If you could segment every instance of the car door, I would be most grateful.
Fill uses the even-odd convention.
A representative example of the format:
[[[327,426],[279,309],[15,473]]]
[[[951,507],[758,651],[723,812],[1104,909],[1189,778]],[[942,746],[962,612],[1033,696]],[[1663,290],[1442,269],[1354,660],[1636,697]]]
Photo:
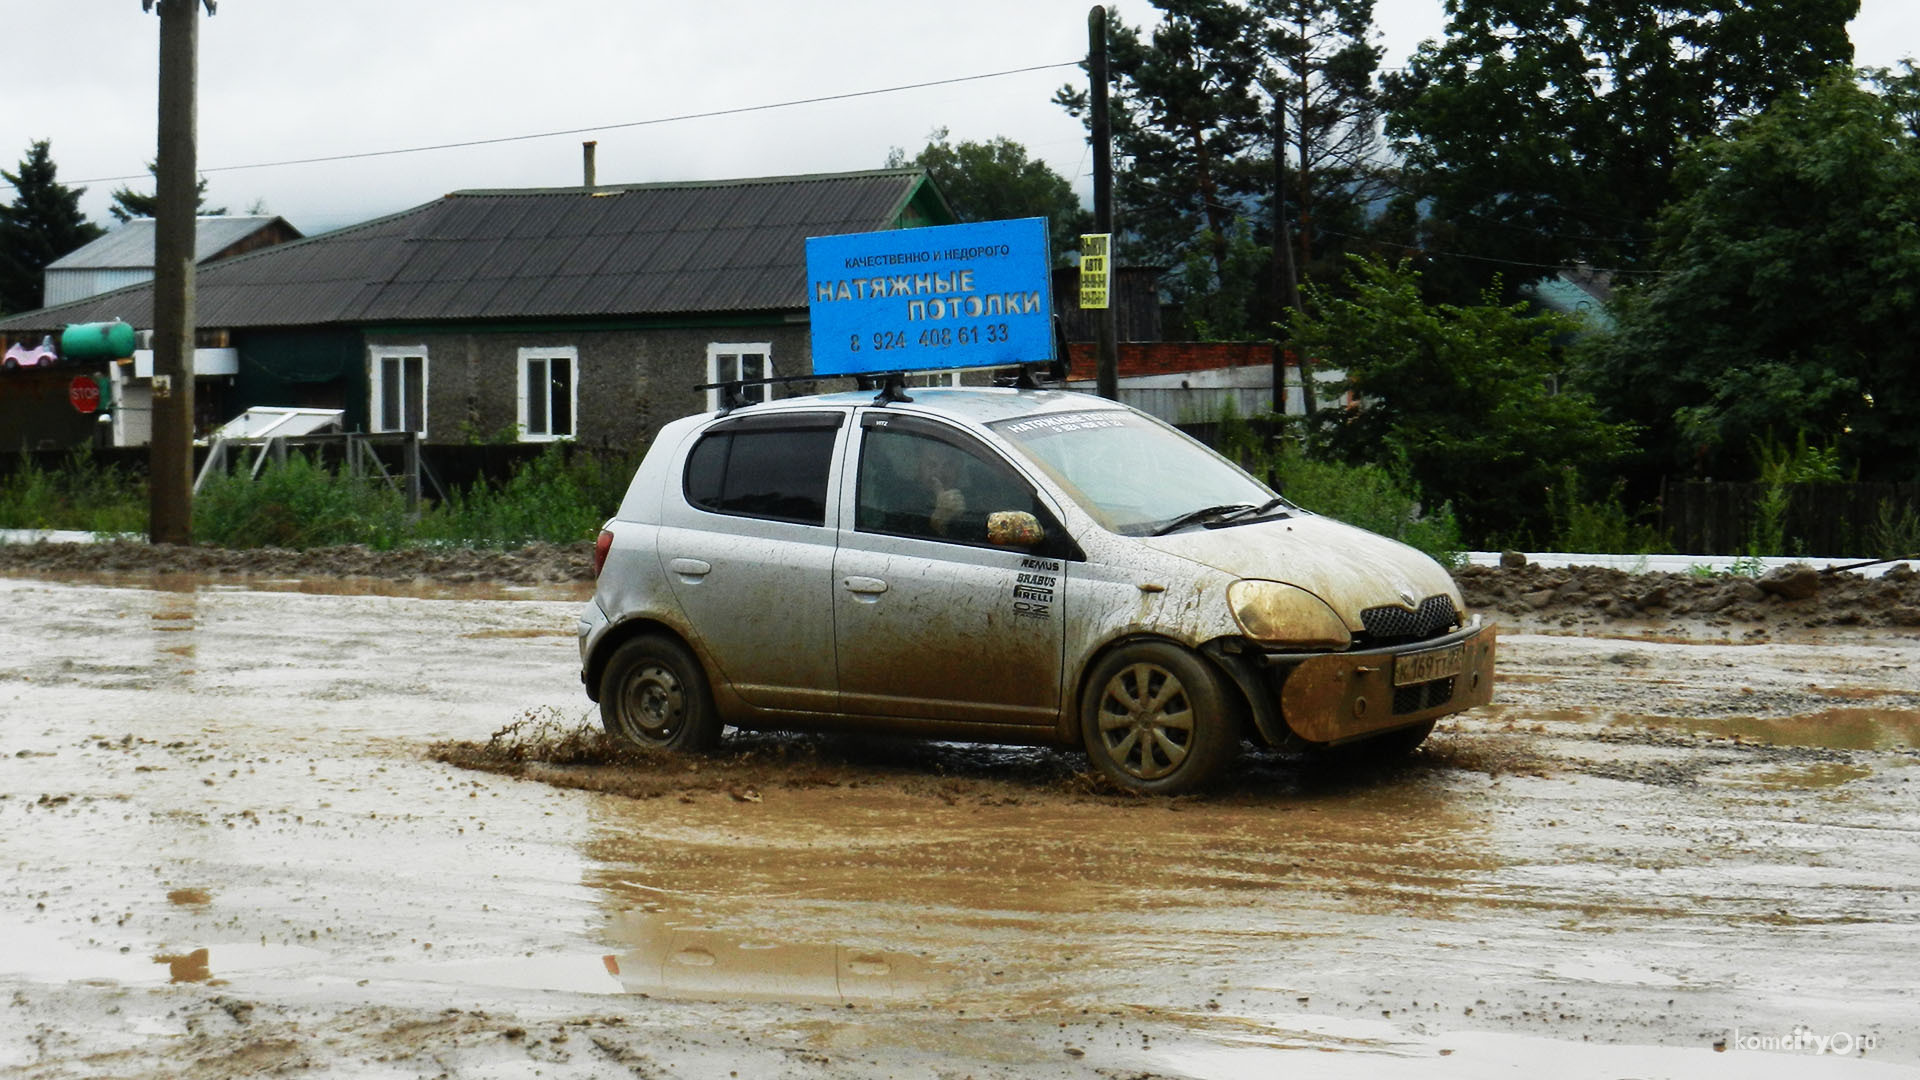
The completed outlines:
[[[865,409],[843,471],[854,476],[844,495],[833,577],[837,666],[842,708],[848,714],[1003,724],[1052,724],[1060,707],[1063,637],[1061,616],[1071,544],[1032,484],[995,451],[959,428],[923,417]],[[996,510],[1035,513],[1051,539],[1033,548],[997,547],[987,539],[987,517]]]
[[[690,629],[717,670],[713,673],[751,704],[765,708],[829,712],[837,705],[831,585],[839,501],[829,496],[846,414],[841,411],[741,414],[709,425],[686,455],[678,489],[665,492],[658,548],[663,570]]]

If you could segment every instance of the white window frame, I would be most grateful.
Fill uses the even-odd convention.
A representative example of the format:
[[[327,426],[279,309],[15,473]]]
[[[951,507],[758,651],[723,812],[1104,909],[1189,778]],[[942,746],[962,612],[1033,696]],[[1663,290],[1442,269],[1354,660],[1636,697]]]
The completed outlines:
[[[580,374],[578,348],[571,346],[523,348],[518,349],[516,365],[516,391],[518,436],[520,442],[541,442],[572,441],[577,436],[579,425],[578,401]],[[553,434],[551,411],[547,417],[547,433],[535,433],[530,430],[531,407],[529,369],[530,361],[547,361],[550,380],[550,364],[556,360],[564,360],[570,365],[569,398],[568,406],[570,430],[563,434]]]
[[[383,360],[397,359],[402,361],[402,387],[404,391],[404,361],[408,358],[419,358],[421,371],[420,400],[420,435],[424,440],[430,428],[429,403],[430,358],[427,346],[422,344],[402,346],[370,346],[368,362],[369,404],[368,431],[374,433],[405,431],[404,423],[407,410],[404,398],[400,409],[403,427],[388,428],[381,425],[385,402],[382,379]]]
[[[740,380],[739,356],[757,354],[763,359],[761,378],[772,378],[776,375],[770,342],[733,343],[715,342],[709,344],[707,350],[707,383]],[[750,402],[771,400],[773,396],[771,385],[744,388],[743,396]],[[707,411],[717,411],[721,406],[719,389],[709,389],[707,393]]]

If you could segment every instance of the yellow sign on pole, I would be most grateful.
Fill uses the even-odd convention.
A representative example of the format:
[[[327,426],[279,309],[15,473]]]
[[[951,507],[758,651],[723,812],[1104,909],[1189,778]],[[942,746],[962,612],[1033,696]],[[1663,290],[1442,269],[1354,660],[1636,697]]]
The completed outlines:
[[[1110,255],[1111,234],[1081,234],[1080,286],[1080,307],[1087,310],[1108,308],[1112,277]]]

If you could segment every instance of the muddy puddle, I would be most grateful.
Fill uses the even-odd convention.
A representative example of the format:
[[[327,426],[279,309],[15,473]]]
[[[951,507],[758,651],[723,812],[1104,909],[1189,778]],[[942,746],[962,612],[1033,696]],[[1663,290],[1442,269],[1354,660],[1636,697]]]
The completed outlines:
[[[1270,754],[1249,754],[1218,793],[1174,800],[1128,799],[1098,785],[1075,754],[952,744],[734,734],[709,758],[612,757],[593,738],[571,638],[572,600],[498,594],[481,599],[0,579],[10,647],[0,665],[0,1039],[0,1073],[28,1077],[243,1075],[320,1069],[345,1075],[1262,1077],[1297,1071],[1328,1076],[1798,1076],[1919,1074],[1920,806],[1914,725],[1915,645],[1876,638],[1729,645],[1512,634],[1502,637],[1504,683],[1497,705],[1449,725],[1410,760],[1390,768],[1333,770]],[[520,725],[517,754],[488,737]]]

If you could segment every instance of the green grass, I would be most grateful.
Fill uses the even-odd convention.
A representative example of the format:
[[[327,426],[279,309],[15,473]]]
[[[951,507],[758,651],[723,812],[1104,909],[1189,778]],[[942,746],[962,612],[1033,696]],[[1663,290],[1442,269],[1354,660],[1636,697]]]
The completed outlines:
[[[193,533],[197,543],[230,548],[280,547],[296,549],[353,544],[384,550],[414,545],[517,547],[533,542],[572,543],[591,539],[617,507],[637,462],[573,453],[555,444],[518,468],[498,486],[480,482],[453,492],[446,501],[409,513],[403,494],[387,482],[354,478],[296,452],[268,465],[256,479],[243,470],[210,476],[193,502]],[[29,461],[0,482],[0,528],[63,529],[115,533],[145,533],[148,522],[148,494],[145,479],[99,464],[85,450],[76,452],[59,470],[45,470]]]
[[[74,530],[107,533],[141,533],[147,529],[148,488],[145,479],[95,461],[89,448],[75,450],[59,470],[44,470],[28,459],[10,475],[0,479],[0,527],[42,530]]]

